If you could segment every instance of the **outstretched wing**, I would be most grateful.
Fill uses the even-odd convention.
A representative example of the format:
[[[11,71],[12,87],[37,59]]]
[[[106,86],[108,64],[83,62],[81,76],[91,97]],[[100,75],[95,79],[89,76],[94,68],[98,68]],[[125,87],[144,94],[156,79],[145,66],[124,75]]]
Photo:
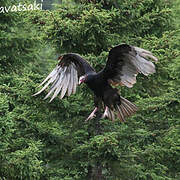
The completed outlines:
[[[155,73],[155,66],[152,62],[148,60],[148,58],[152,59],[156,61],[159,60],[154,56],[153,56],[151,52],[143,49],[125,44],[122,44],[115,47],[110,50],[107,62],[105,67],[102,72],[105,78],[108,79],[108,82],[113,85],[122,85],[126,86],[130,88],[136,83],[136,77],[138,73],[141,73],[147,76],[148,75],[154,73]]]
[[[48,93],[45,97],[44,99],[45,99],[52,95],[50,102],[61,92],[60,96],[61,100],[67,92],[68,97],[69,96],[75,93],[77,88],[78,82],[79,77],[85,74],[92,72],[94,72],[94,70],[89,64],[89,63],[80,56],[76,54],[70,53],[64,55],[59,57],[59,62],[55,68],[53,70],[45,79],[39,86],[44,85],[44,86],[40,91],[33,95],[34,96],[38,95],[39,94],[43,91],[51,84],[51,85],[50,89]]]

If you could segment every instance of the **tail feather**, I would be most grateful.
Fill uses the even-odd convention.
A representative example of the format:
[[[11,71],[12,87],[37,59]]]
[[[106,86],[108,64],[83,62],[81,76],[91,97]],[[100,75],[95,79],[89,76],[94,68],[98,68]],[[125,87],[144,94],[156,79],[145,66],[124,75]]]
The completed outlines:
[[[117,106],[117,113],[118,117],[120,120],[120,121],[124,122],[126,117],[128,117],[132,115],[138,110],[137,106],[126,99],[122,97],[121,98],[121,105]]]
[[[126,118],[127,117],[131,115],[131,114],[126,108],[123,104],[121,106],[124,112]]]
[[[129,100],[126,99],[121,96],[120,95],[121,101],[121,103],[125,105],[125,107],[127,103],[132,109],[134,109],[136,112],[138,110],[137,106],[129,101]]]
[[[107,115],[110,120],[114,121],[115,120],[115,116],[113,111],[109,108],[107,110]]]
[[[123,114],[122,109],[120,106],[117,106],[118,111],[118,115],[117,113],[119,119],[120,119],[121,122],[125,122],[125,118]]]

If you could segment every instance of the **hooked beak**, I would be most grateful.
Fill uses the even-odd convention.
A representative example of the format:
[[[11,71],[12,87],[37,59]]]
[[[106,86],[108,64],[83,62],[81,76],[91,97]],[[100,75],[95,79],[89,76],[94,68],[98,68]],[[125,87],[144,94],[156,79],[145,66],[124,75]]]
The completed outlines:
[[[78,85],[79,83],[79,85],[82,84],[85,80],[85,76],[81,76],[79,79]]]
[[[83,83],[84,81],[79,79],[78,85],[79,83],[79,85]]]
[[[82,82],[80,79],[78,83],[79,85],[83,83]]]

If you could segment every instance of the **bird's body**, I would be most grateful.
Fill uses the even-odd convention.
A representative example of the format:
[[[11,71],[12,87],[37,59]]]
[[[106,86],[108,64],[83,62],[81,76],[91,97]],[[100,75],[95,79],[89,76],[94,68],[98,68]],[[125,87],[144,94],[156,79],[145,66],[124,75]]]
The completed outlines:
[[[146,58],[150,58],[157,61],[157,58],[153,56],[151,52],[140,48],[131,46],[126,44],[122,44],[114,47],[110,50],[107,62],[105,67],[101,71],[96,73],[94,69],[90,66],[88,62],[79,55],[72,53],[68,53],[64,55],[59,57],[59,62],[55,69],[48,76],[40,85],[43,85],[46,81],[47,83],[36,95],[40,93],[48,87],[48,85],[52,83],[51,87],[48,94],[46,95],[45,99],[49,97],[52,93],[51,101],[61,92],[60,98],[62,99],[65,94],[70,95],[76,92],[76,88],[78,84],[78,77],[79,79],[79,84],[86,83],[88,87],[92,90],[95,96],[95,108],[87,119],[88,120],[94,117],[95,113],[102,107],[105,109],[104,113],[101,118],[107,117],[112,120],[114,120],[116,111],[118,117],[121,121],[125,121],[125,118],[130,116],[137,111],[137,107],[132,103],[118,94],[118,89],[112,87],[111,85],[121,85],[126,86],[130,88],[136,83],[136,77],[138,73],[142,73],[146,76],[155,72],[155,65]],[[100,107],[99,104],[104,105]]]
[[[98,74],[100,73],[94,73],[96,74],[91,74],[87,76],[87,81],[85,82],[87,85],[94,93],[97,97],[102,97],[103,93],[102,95],[103,91],[105,91],[106,87],[107,85],[108,87],[108,85],[105,79],[102,78],[104,77],[100,77],[102,76]]]
[[[118,94],[116,89],[112,88],[112,87],[104,77],[101,76],[103,75],[99,73],[95,73],[97,74],[89,75],[90,77],[87,82],[85,82],[89,88],[93,91],[95,96],[100,99],[108,106],[109,102],[108,104],[108,99],[112,99],[113,97],[113,95]]]

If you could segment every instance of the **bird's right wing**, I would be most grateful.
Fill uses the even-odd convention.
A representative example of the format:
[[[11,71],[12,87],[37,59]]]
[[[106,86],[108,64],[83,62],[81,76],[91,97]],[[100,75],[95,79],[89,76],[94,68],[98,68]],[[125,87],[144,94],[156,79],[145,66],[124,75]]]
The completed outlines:
[[[50,102],[60,93],[60,99],[61,99],[65,96],[66,92],[68,96],[75,93],[77,88],[78,82],[79,77],[90,72],[94,72],[94,70],[89,64],[89,63],[80,56],[76,54],[71,53],[60,56],[59,60],[60,60],[56,67],[53,70],[45,79],[39,86],[44,85],[44,87],[39,91],[32,96],[35,96],[39,94],[47,88],[51,83],[50,89],[48,93],[45,97],[44,99],[45,99],[52,95]]]

